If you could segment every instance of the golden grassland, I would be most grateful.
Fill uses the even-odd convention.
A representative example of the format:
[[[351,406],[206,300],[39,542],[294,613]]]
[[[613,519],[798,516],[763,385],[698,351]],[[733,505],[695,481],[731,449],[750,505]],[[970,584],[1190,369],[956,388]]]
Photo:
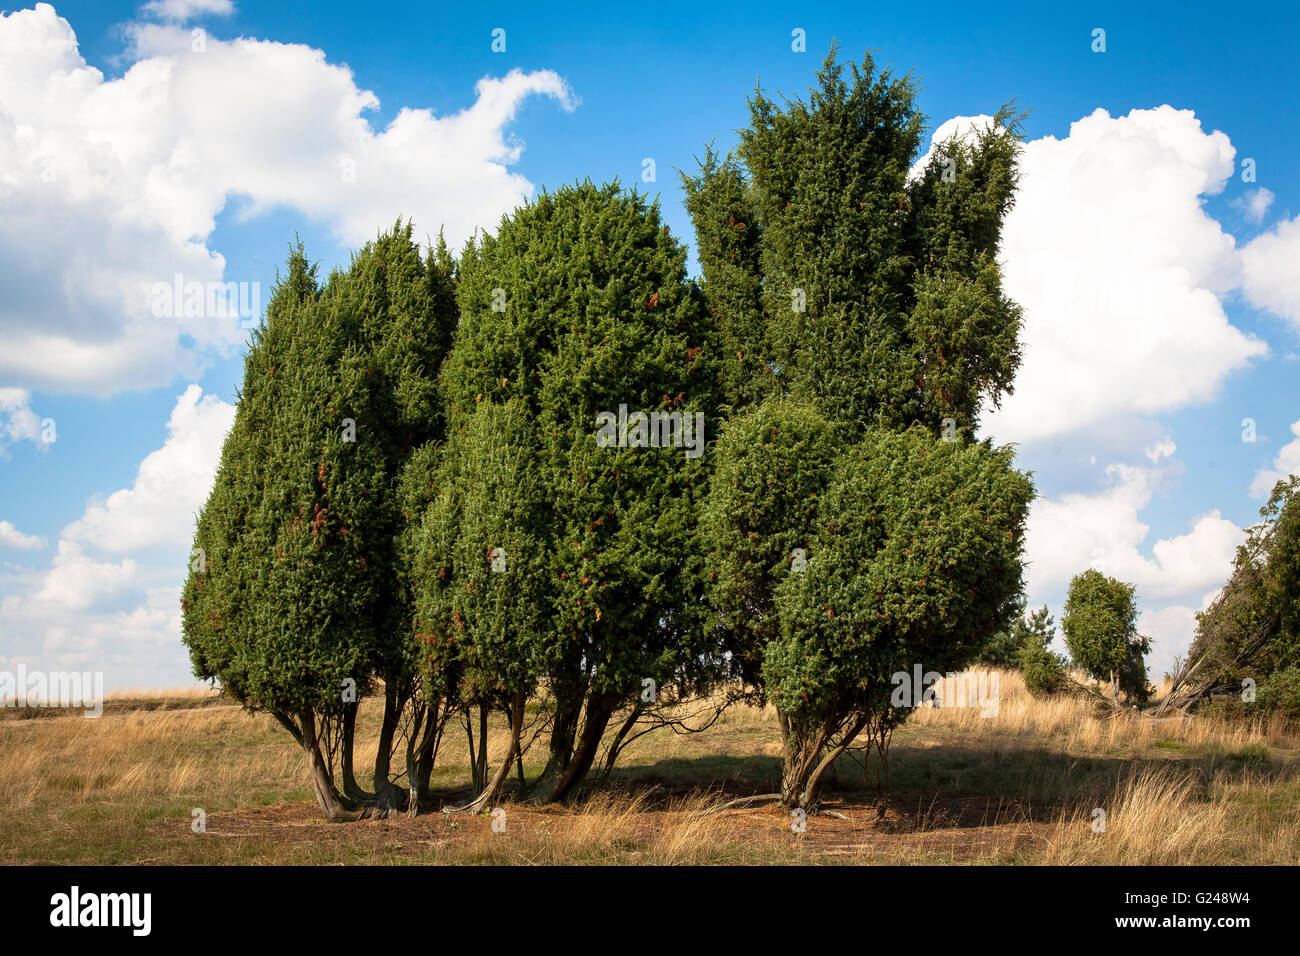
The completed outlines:
[[[445,813],[343,824],[326,824],[315,805],[301,755],[279,725],[204,690],[136,691],[111,695],[99,719],[46,711],[0,709],[0,863],[637,863],[1294,864],[1300,861],[1300,734],[1281,720],[1235,723],[1204,717],[1157,720],[1132,712],[1112,717],[1084,697],[1033,698],[1015,671],[1000,673],[998,712],[984,717],[978,707],[919,708],[894,736],[887,796],[874,790],[875,758],[865,768],[850,754],[838,764],[822,809],[808,816],[802,833],[775,804],[731,805],[737,797],[776,790],[780,764],[775,714],[769,709],[733,705],[710,729],[693,735],[658,730],[630,744],[605,788],[573,807],[535,806],[508,797],[498,818]],[[457,787],[470,778],[464,733],[451,726],[439,757],[434,786]],[[358,766],[372,759],[378,706],[370,700],[362,708]],[[504,754],[505,727],[493,727],[489,753]],[[526,755],[529,774],[541,771],[541,741]],[[206,832],[192,832],[194,810],[205,812]],[[1105,830],[1097,832],[1097,809],[1105,812]]]

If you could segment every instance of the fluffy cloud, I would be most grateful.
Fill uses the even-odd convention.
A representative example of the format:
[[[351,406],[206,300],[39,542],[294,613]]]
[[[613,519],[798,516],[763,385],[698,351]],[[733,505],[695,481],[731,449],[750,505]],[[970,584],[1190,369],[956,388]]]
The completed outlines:
[[[1281,448],[1274,460],[1272,469],[1263,469],[1256,473],[1251,485],[1250,494],[1257,499],[1263,499],[1268,497],[1277,481],[1284,479],[1293,474],[1300,474],[1300,419],[1289,427],[1296,438]]]
[[[1221,193],[1234,171],[1235,152],[1225,133],[1204,131],[1193,113],[1166,106],[1114,118],[1101,109],[1073,124],[1067,137],[1038,139],[1025,144],[1017,204],[1007,219],[1002,250],[1007,291],[1025,307],[1024,358],[1013,395],[985,417],[984,430],[998,440],[1028,443],[1027,458],[1061,436],[1122,460],[1145,456],[1149,466],[1111,465],[1106,488],[1040,498],[1032,507],[1027,532],[1027,586],[1031,601],[1062,599],[1071,576],[1089,566],[1138,585],[1142,630],[1153,637],[1152,671],[1157,675],[1191,644],[1197,601],[1224,583],[1244,532],[1217,510],[1191,517],[1184,532],[1148,543],[1150,528],[1140,518],[1157,490],[1167,490],[1181,474],[1176,445],[1152,416],[1215,399],[1227,375],[1265,354],[1267,346],[1230,324],[1221,303],[1239,292],[1249,303],[1300,323],[1300,226],[1288,221],[1240,247],[1203,208],[1203,198]],[[955,117],[936,129],[931,146],[954,136],[968,140],[992,117]],[[1248,223],[1262,223],[1275,197],[1258,188],[1234,203]],[[1280,472],[1300,469],[1299,439],[1282,450],[1273,466]],[[1278,476],[1269,470],[1256,477],[1256,492]],[[1073,468],[1056,479],[1071,486],[1079,479]]]
[[[1157,684],[1165,673],[1173,671],[1175,659],[1185,657],[1195,635],[1197,609],[1179,604],[1166,607],[1155,611],[1145,610],[1140,614],[1137,624],[1138,632],[1151,638],[1153,647],[1147,658],[1148,679]]]
[[[235,196],[247,217],[281,205],[295,208],[330,229],[341,242],[356,246],[403,214],[432,234],[444,225],[449,242],[458,243],[479,226],[492,224],[532,192],[531,182],[506,168],[519,159],[523,145],[505,134],[522,103],[534,94],[553,98],[568,110],[576,103],[563,79],[548,70],[481,79],[472,106],[441,118],[428,110],[404,109],[383,129],[373,129],[365,114],[380,105],[374,93],[358,88],[348,67],[326,62],[324,52],[302,45],[243,39],[194,38],[183,26],[135,23],[130,29],[132,65],[119,79],[108,79],[82,59],[73,29],[46,3],[33,9],[0,16],[0,262],[0,328],[7,346],[0,354],[0,380],[11,385],[104,394],[196,376],[210,354],[230,351],[243,339],[238,315],[154,316],[153,288],[179,274],[188,282],[244,281],[226,274],[224,257],[206,246],[218,215]],[[196,12],[199,4],[162,3],[158,14]]]
[[[1167,487],[1176,476],[1172,442],[1161,442],[1148,452],[1155,466],[1110,465],[1106,470],[1109,486],[1099,492],[1066,494],[1053,498],[1040,498],[1034,503],[1026,529],[1027,589],[1031,604],[1041,603],[1047,595],[1063,601],[1070,578],[1089,567],[1136,585],[1140,612],[1138,631],[1153,638],[1147,669],[1154,680],[1173,667],[1175,657],[1185,655],[1194,636],[1196,611],[1208,606],[1229,576],[1238,545],[1244,540],[1245,532],[1215,510],[1191,519],[1187,532],[1158,540],[1150,546],[1150,558],[1143,551],[1150,529],[1139,517],[1157,490]]]
[[[11,522],[5,520],[0,522],[0,548],[16,550],[29,550],[40,548],[43,544],[42,539],[37,536],[25,534],[17,530]]]
[[[1234,242],[1202,208],[1201,197],[1221,192],[1234,170],[1234,151],[1226,134],[1205,132],[1192,112],[1164,106],[1113,118],[1102,109],[1074,123],[1066,138],[1045,137],[1025,144],[1018,200],[1006,223],[1003,248],[1007,291],[1025,307],[1024,356],[1013,396],[987,415],[986,430],[1001,440],[1028,441],[1077,430],[1119,415],[1159,413],[1214,399],[1226,375],[1267,352],[1265,344],[1230,325],[1218,298],[1241,284],[1241,270]]]
[[[1241,211],[1242,215],[1251,223],[1258,224],[1262,222],[1275,198],[1274,193],[1266,188],[1259,188],[1249,192],[1242,197],[1231,201],[1231,205]]]
[[[224,438],[234,420],[234,407],[210,395],[203,398],[201,387],[192,384],[179,398],[167,424],[168,436],[164,444],[141,461],[133,487],[113,492],[104,502],[90,505],[82,517],[64,529],[62,537],[69,542],[89,544],[102,551],[116,553],[129,552],[159,545],[186,546],[192,534],[195,515],[210,492]]]
[[[228,16],[234,12],[234,0],[151,0],[140,9],[143,15],[172,22],[184,22],[201,16]]]
[[[1241,255],[1244,278],[1243,286],[1247,300],[1255,307],[1265,309],[1289,321],[1300,332],[1300,220],[1300,216],[1279,223],[1274,229],[1252,240],[1242,250]]]
[[[1089,567],[1137,585],[1140,601],[1170,599],[1220,586],[1227,579],[1237,547],[1244,539],[1244,532],[1215,509],[1192,520],[1189,532],[1154,542],[1149,559],[1139,550],[1151,529],[1138,518],[1163,478],[1157,469],[1112,464],[1106,471],[1112,486],[1097,494],[1066,494],[1057,499],[1039,499],[1033,505],[1027,528],[1028,587],[1031,594],[1061,591],[1073,575]]]
[[[16,388],[0,388],[0,459],[9,457],[8,449],[11,444],[25,440],[32,441],[42,451],[48,451],[48,445],[40,441],[42,426],[41,420],[30,408],[30,392]]]
[[[185,672],[185,654],[180,642],[179,588],[175,583],[191,542],[195,514],[210,493],[224,438],[233,420],[234,407],[202,393],[198,386],[190,386],[179,396],[168,421],[166,441],[142,460],[133,485],[88,506],[82,516],[62,530],[51,565],[34,574],[17,567],[1,583],[10,593],[0,603],[4,623],[2,644],[10,655],[48,669],[79,668],[105,671],[107,685],[176,682]],[[0,522],[0,544],[12,525]]]
[[[1172,456],[1176,450],[1176,445],[1170,438],[1166,437],[1158,441],[1153,445],[1145,449],[1145,455],[1150,461],[1158,463],[1163,458]]]
[[[52,567],[46,574],[28,609],[29,613],[51,608],[60,611],[85,609],[99,603],[102,599],[118,595],[135,579],[138,564],[128,557],[119,563],[97,561],[87,555],[77,543],[60,539]]]

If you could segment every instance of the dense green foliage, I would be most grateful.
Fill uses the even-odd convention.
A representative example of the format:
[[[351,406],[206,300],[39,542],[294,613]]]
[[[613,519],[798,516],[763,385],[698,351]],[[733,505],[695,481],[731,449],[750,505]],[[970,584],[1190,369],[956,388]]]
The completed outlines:
[[[787,576],[776,591],[783,621],[780,639],[768,645],[764,666],[770,698],[784,712],[817,718],[838,706],[841,695],[885,686],[893,674],[920,662],[928,670],[945,671],[964,668],[981,641],[1006,619],[1021,588],[1020,535],[1033,491],[1029,479],[1012,469],[1011,451],[990,452],[982,446],[938,441],[921,429],[902,432],[872,432],[843,456],[823,501],[806,573]]]
[[[1188,656],[1187,669],[1203,692],[1227,691],[1239,696],[1243,680],[1255,681],[1258,691],[1255,703],[1262,709],[1292,713],[1297,710],[1296,673],[1300,671],[1300,476],[1292,476],[1277,483],[1260,513],[1262,520],[1248,530],[1246,541],[1238,549],[1230,579],[1212,605],[1197,616],[1197,635]]]
[[[742,130],[738,156],[721,158],[709,149],[696,176],[684,177],[688,205],[697,234],[707,296],[717,317],[726,401],[738,406],[768,395],[778,383],[831,417],[861,430],[871,426],[905,427],[918,422],[936,431],[950,418],[955,429],[973,433],[982,401],[996,405],[1019,365],[1020,308],[1003,294],[997,259],[1001,224],[1013,201],[1019,143],[1016,115],[1006,109],[972,143],[956,139],[939,145],[918,177],[907,179],[921,144],[924,119],[915,107],[915,83],[877,69],[869,56],[846,77],[832,50],[806,103],[795,98],[780,109],[759,90],[750,100],[750,124]]]
[[[841,432],[811,407],[779,397],[731,417],[713,454],[715,466],[702,525],[704,540],[710,555],[708,575],[709,598],[717,613],[723,649],[730,653],[733,675],[760,690],[765,682],[762,667],[764,649],[781,635],[775,595],[778,584],[804,569],[817,531],[821,497],[833,475],[844,446]]]
[[[708,474],[699,453],[680,447],[603,447],[597,440],[599,414],[673,413],[692,429],[701,414],[704,427],[692,436],[704,442],[714,424],[714,370],[703,300],[685,273],[685,250],[660,221],[658,208],[616,187],[584,183],[544,195],[503,220],[496,234],[467,250],[459,265],[461,326],[443,375],[447,407],[454,422],[482,403],[515,401],[531,434],[539,487],[549,506],[535,533],[549,560],[545,608],[550,620],[537,634],[533,660],[547,662],[546,676],[557,707],[550,749],[556,796],[563,796],[586,774],[611,714],[640,692],[646,678],[661,685],[698,678],[709,645],[696,524]]]
[[[1009,630],[1022,645],[1050,640],[1047,612],[1022,622],[1021,551],[1032,482],[1014,467],[1013,450],[973,440],[979,412],[1008,392],[1019,360],[1020,309],[1003,294],[997,261],[1001,224],[1013,201],[1019,140],[1016,116],[1004,108],[989,129],[941,144],[913,176],[925,122],[915,105],[915,84],[865,62],[847,76],[831,51],[808,100],[778,106],[757,90],[736,156],[707,152],[697,176],[684,179],[705,284],[688,279],[685,247],[668,233],[656,205],[616,185],[573,184],[524,204],[453,259],[442,245],[423,259],[403,225],[369,245],[321,287],[298,249],[249,350],[237,417],[195,539],[209,560],[186,584],[185,628],[197,673],[217,679],[248,706],[269,708],[306,747],[322,805],[336,820],[357,809],[437,806],[428,782],[445,725],[457,718],[469,737],[477,808],[498,798],[516,760],[522,789],[555,801],[575,794],[599,758],[607,771],[635,727],[670,724],[663,704],[726,689],[776,704],[783,732],[785,802],[811,806],[823,771],[862,733],[881,751],[906,711],[890,704],[891,681],[899,672],[960,670]],[[351,705],[338,690],[348,680],[386,700],[373,795],[351,779]],[[541,780],[523,781],[525,701],[540,701],[549,759]],[[489,782],[485,730],[491,711],[509,716],[511,745]],[[397,793],[390,761],[405,748],[408,792]],[[333,787],[335,750],[343,756],[343,794]]]
[[[1109,577],[1093,568],[1074,576],[1070,584],[1062,622],[1068,649],[1074,661],[1096,680],[1112,682],[1116,696],[1122,691],[1130,701],[1144,702],[1151,694],[1145,671],[1144,655],[1150,651],[1150,639],[1137,634],[1136,625],[1138,613],[1133,586]]]
[[[194,543],[203,560],[192,562],[183,597],[184,635],[198,676],[219,680],[227,691],[249,707],[268,709],[312,751],[346,709],[345,681],[362,696],[375,678],[402,680],[407,597],[398,584],[398,537],[402,526],[395,485],[408,450],[436,435],[440,424],[434,375],[454,323],[445,250],[425,261],[411,239],[411,226],[399,226],[358,252],[347,271],[336,271],[320,288],[300,246],[294,250],[246,355],[244,383],[213,491],[199,519]]]

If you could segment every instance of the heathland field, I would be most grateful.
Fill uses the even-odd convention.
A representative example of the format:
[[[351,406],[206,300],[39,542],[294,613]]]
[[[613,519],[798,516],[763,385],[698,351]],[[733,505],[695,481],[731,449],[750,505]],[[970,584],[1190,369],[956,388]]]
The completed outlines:
[[[300,752],[274,720],[202,691],[111,696],[98,720],[56,711],[0,709],[0,863],[136,864],[141,863],[817,863],[1296,864],[1300,856],[1300,733],[1284,724],[1230,724],[1203,717],[1159,721],[1135,714],[1111,718],[1084,697],[1032,698],[1016,672],[1003,673],[997,715],[982,718],[978,709],[920,708],[896,735],[890,753],[891,789],[882,799],[859,763],[844,758],[820,808],[800,823],[774,804],[736,802],[777,788],[781,769],[775,713],[736,704],[705,732],[683,735],[660,729],[634,741],[601,791],[570,806],[534,806],[508,795],[496,815],[437,813],[333,825],[322,820]],[[453,725],[441,748],[433,785],[452,793],[470,780],[466,742]],[[360,713],[369,747],[359,747],[358,766],[372,759],[379,707],[369,702]],[[490,755],[504,754],[508,729],[500,725],[490,735]],[[530,777],[542,770],[541,742],[525,756]],[[203,810],[204,832],[194,832],[195,810]]]

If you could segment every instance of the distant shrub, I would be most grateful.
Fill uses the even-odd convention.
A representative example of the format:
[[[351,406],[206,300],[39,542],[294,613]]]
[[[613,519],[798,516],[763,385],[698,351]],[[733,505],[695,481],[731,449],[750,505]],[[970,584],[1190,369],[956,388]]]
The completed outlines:
[[[1067,683],[1066,672],[1066,662],[1064,658],[1048,649],[1047,641],[1031,637],[1022,644],[1019,653],[1019,664],[1022,671],[1027,689],[1035,696],[1045,696],[1058,693],[1064,689]]]
[[[1027,644],[1036,640],[1049,644],[1056,632],[1053,619],[1046,605],[1037,610],[1026,613],[1025,601],[1023,597],[1017,601],[1015,616],[1007,629],[993,634],[981,649],[976,658],[977,662],[987,667],[1004,668],[1018,667],[1021,649]]]
[[[1262,711],[1281,713],[1292,718],[1300,718],[1300,667],[1293,665],[1277,671],[1259,683],[1257,690],[1257,703]]]

